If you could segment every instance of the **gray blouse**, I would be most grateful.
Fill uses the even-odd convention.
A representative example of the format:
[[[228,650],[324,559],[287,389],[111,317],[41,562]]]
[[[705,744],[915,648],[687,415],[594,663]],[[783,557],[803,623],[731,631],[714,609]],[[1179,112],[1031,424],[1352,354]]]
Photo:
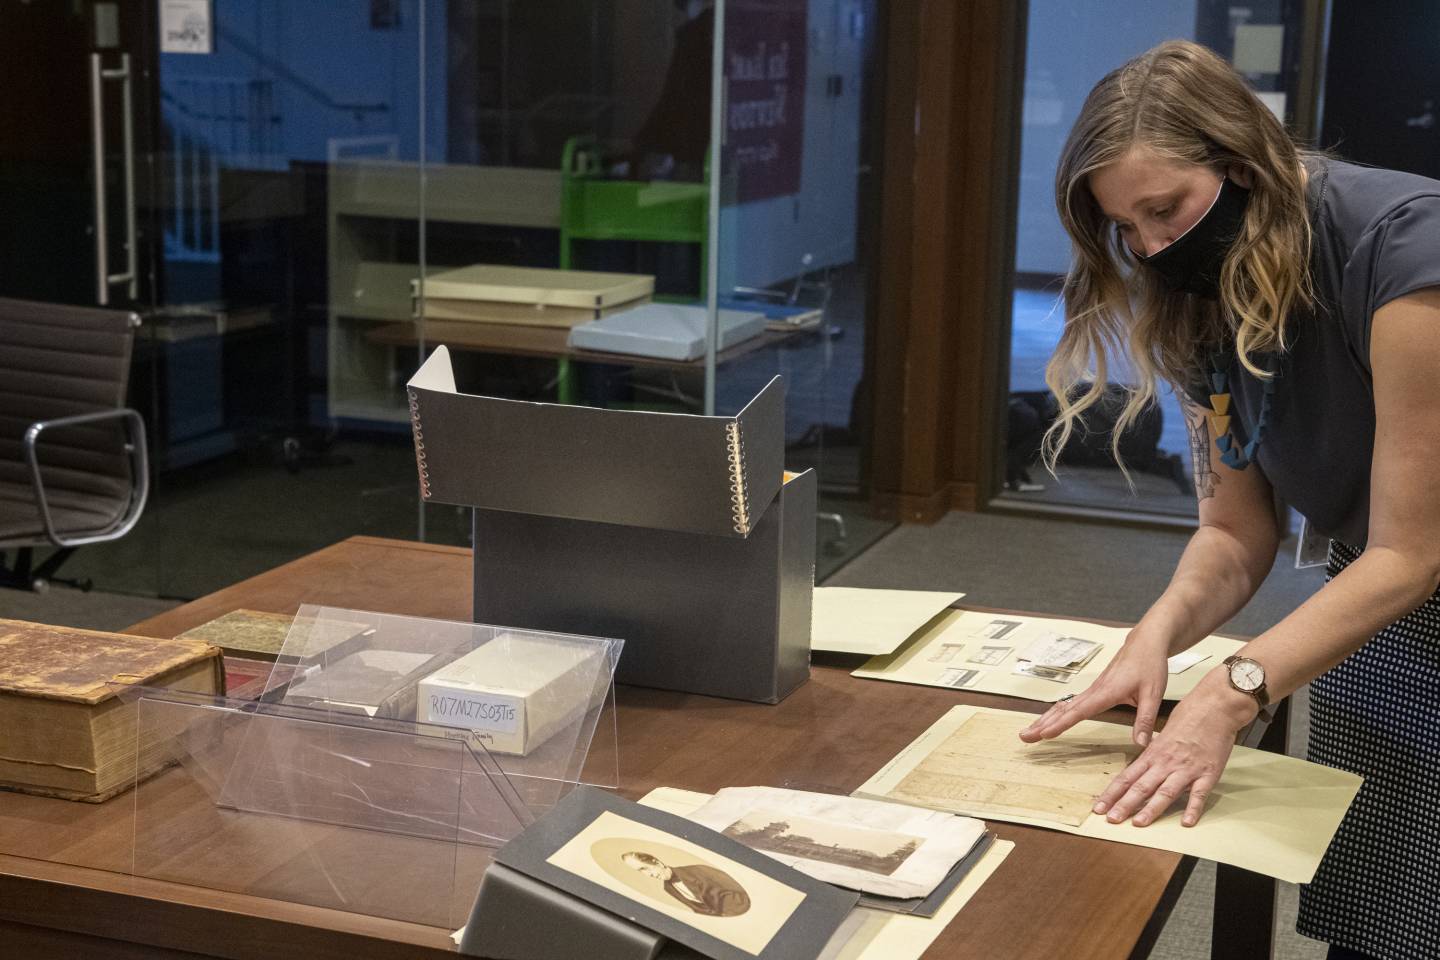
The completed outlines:
[[[1265,429],[1255,459],[1282,499],[1305,515],[1317,531],[1362,549],[1368,537],[1371,460],[1374,446],[1375,414],[1369,351],[1372,315],[1388,302],[1426,287],[1440,286],[1440,180],[1317,157],[1309,162],[1309,189],[1313,236],[1311,272],[1319,304],[1314,314],[1294,318],[1291,348],[1278,360],[1276,384]],[[1234,406],[1231,428],[1239,443],[1247,442],[1260,413],[1264,386],[1231,357],[1225,365]],[[1190,389],[1192,398],[1208,409],[1208,390]]]

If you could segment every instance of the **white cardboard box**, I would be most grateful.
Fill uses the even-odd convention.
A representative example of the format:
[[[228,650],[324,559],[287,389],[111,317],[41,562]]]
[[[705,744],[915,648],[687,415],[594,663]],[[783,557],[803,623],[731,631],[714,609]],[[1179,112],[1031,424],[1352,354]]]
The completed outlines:
[[[705,308],[691,305],[662,303],[646,303],[573,327],[567,341],[571,348],[627,354],[681,361],[694,361],[705,354],[708,316]],[[761,312],[721,309],[719,313],[718,350],[724,350],[764,333],[768,322]]]
[[[602,652],[596,648],[563,640],[504,633],[421,680],[418,687],[417,720],[465,729],[492,753],[527,755],[591,708]]]

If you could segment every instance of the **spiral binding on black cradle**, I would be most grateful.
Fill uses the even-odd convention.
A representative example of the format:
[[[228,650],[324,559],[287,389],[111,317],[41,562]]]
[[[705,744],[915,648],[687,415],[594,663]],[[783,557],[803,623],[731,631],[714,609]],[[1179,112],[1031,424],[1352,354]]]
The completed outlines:
[[[728,451],[732,512],[734,520],[734,530],[743,536],[749,535],[750,521],[748,502],[748,492],[745,485],[744,454],[743,439],[738,422],[733,421],[726,424],[726,435]]]
[[[418,396],[413,390],[408,392],[409,404],[416,454],[417,465],[422,498],[428,500],[431,496],[430,481],[426,458],[422,427],[420,421]]]

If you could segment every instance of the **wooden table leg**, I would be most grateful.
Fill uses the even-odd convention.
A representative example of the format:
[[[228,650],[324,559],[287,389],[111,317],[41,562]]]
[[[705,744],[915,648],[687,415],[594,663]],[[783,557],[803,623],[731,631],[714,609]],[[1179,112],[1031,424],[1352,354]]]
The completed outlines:
[[[1217,864],[1212,929],[1211,960],[1264,960],[1272,956],[1277,890],[1277,881],[1266,876],[1224,864]],[[1266,725],[1257,724],[1245,741],[1245,745],[1282,754],[1286,753],[1290,701],[1286,699],[1277,704],[1274,718]]]

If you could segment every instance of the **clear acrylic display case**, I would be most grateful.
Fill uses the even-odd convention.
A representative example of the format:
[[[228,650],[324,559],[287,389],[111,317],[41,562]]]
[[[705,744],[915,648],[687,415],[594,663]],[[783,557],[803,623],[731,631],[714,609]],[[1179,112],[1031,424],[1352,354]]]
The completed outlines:
[[[493,853],[580,783],[614,787],[617,773],[613,676],[621,641],[317,607],[304,607],[297,617],[261,700],[252,702],[136,687],[122,695],[135,711],[136,772],[161,771],[141,778],[132,792],[135,876],[442,927],[462,924]],[[436,710],[435,695],[475,707]]]

